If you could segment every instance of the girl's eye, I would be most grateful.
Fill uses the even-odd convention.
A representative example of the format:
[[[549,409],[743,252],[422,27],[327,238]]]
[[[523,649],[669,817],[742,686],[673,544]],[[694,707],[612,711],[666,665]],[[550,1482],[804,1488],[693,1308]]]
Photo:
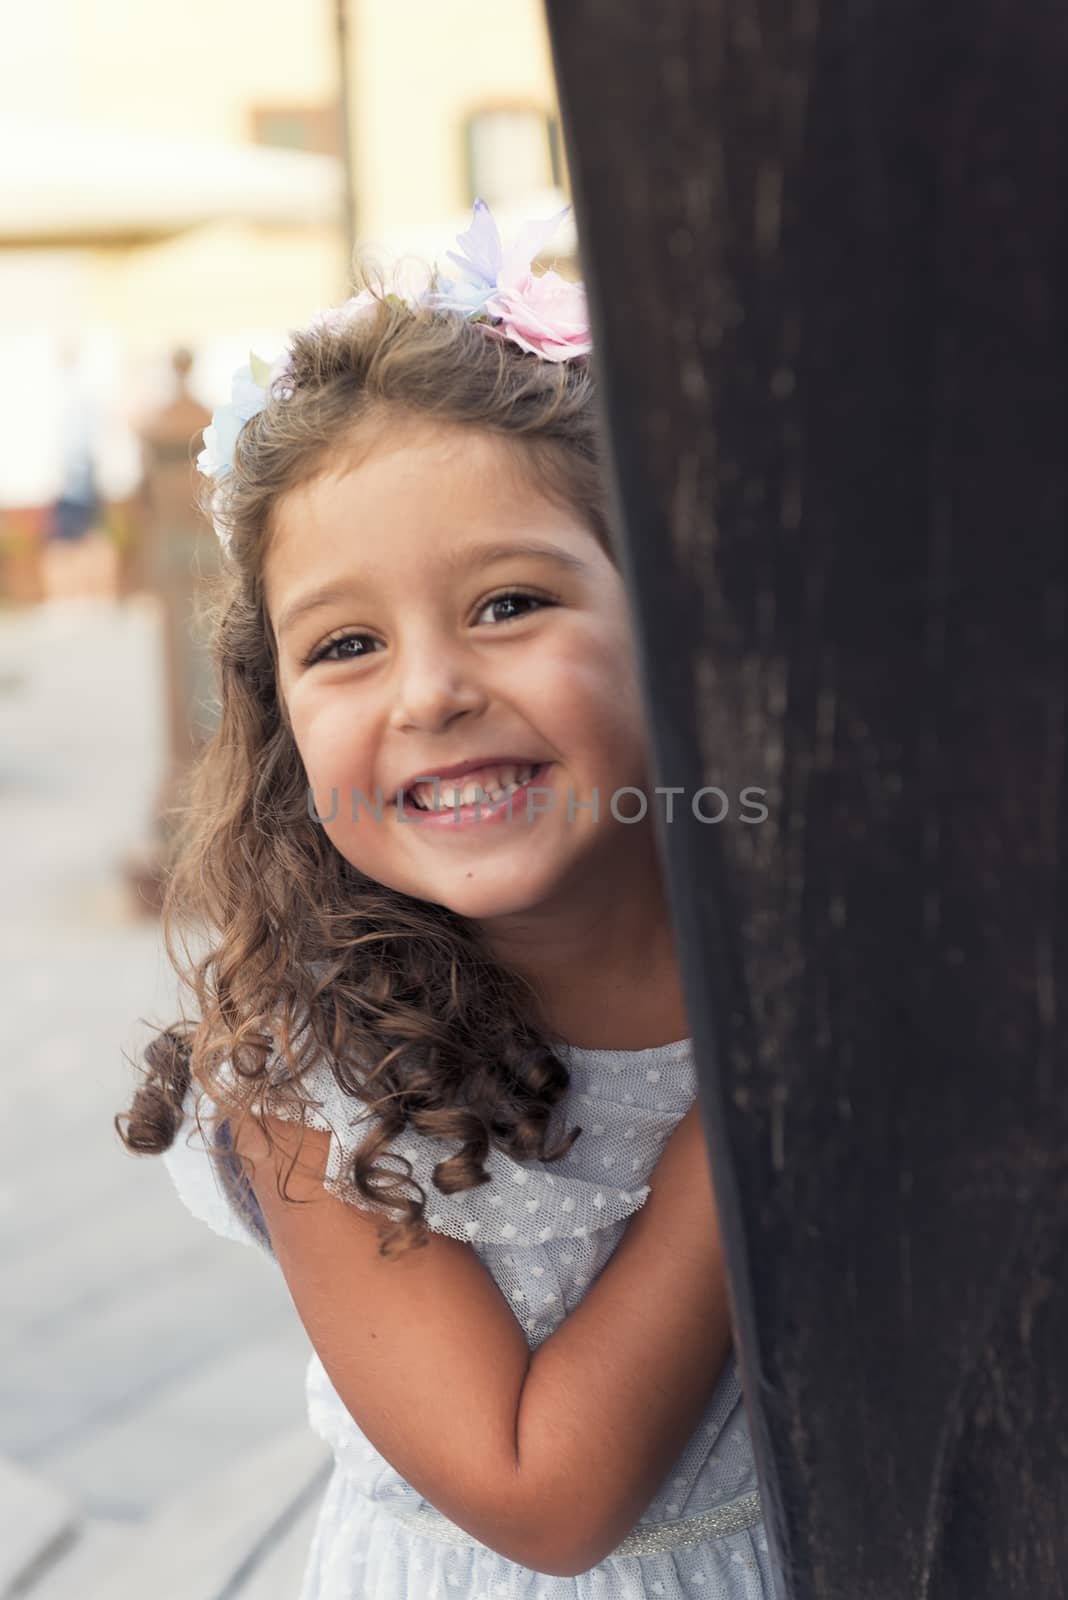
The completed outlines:
[[[341,654],[333,654],[341,647],[356,642],[368,640],[370,635],[350,632],[333,638],[314,651],[302,664],[307,667],[315,664],[323,660],[342,661],[360,659],[367,651],[361,650],[357,653],[345,652]],[[371,640],[372,645],[377,641]]]
[[[302,663],[306,668],[322,661],[340,662],[357,660],[371,652],[367,649],[351,650],[345,647],[368,641],[372,647],[380,643],[367,633],[349,632],[340,634],[312,652]],[[491,609],[501,607],[509,608],[511,614],[496,618],[500,623],[516,620],[529,613],[526,607],[539,608],[553,605],[557,602],[549,598],[522,591],[514,590],[501,593],[485,601],[479,609],[478,616]]]
[[[480,615],[488,609],[503,606],[511,606],[518,602],[523,606],[530,604],[536,607],[548,606],[554,604],[553,600],[524,591],[506,591],[490,598],[484,602],[478,614]],[[505,622],[515,620],[528,613],[523,609],[498,619]]]

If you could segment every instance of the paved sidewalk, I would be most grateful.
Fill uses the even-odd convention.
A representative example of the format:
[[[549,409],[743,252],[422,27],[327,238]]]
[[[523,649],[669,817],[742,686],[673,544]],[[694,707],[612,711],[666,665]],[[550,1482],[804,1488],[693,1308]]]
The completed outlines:
[[[0,1033],[6,1159],[0,1167],[0,1455],[42,1491],[37,1503],[69,1507],[66,1553],[50,1564],[44,1557],[33,1593],[49,1600],[100,1593],[83,1576],[91,1556],[122,1549],[168,1502],[286,1436],[298,1441],[305,1421],[303,1377],[309,1346],[278,1273],[259,1254],[218,1238],[184,1210],[160,1161],[126,1154],[111,1123],[130,1098],[134,1058],[149,1029],[177,1017],[176,987],[155,921],[133,917],[117,861],[144,834],[162,760],[158,616],[149,601],[69,601],[0,617],[0,962],[4,996]],[[18,1516],[17,1495],[0,1510],[0,1547],[14,1548],[2,1535]],[[0,1598],[17,1577],[0,1562]]]

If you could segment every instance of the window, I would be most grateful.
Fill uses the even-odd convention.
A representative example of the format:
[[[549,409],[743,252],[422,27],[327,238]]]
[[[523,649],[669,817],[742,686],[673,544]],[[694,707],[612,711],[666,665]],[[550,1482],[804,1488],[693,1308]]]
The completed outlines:
[[[259,144],[339,157],[343,154],[340,113],[337,105],[272,105],[252,108],[251,115],[253,141]]]
[[[550,188],[568,189],[559,117],[529,104],[482,108],[467,117],[464,128],[469,203],[481,196],[491,207],[522,202],[527,195]]]

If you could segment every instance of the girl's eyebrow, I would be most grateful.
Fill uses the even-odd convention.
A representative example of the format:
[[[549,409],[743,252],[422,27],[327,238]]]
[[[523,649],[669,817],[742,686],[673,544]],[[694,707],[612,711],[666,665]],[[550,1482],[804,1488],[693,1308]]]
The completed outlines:
[[[466,546],[442,558],[446,568],[459,573],[518,557],[551,559],[568,570],[578,573],[586,573],[590,570],[587,562],[572,553],[552,544],[533,541],[523,541],[504,545]],[[283,635],[297,619],[324,606],[355,598],[364,587],[356,578],[322,585],[297,598],[286,607],[279,620],[278,635]]]

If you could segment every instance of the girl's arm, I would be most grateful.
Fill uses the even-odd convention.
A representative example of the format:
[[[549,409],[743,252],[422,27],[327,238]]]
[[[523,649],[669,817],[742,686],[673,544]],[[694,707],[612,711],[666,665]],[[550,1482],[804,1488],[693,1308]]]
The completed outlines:
[[[672,1133],[651,1176],[649,1197],[628,1222],[624,1237],[581,1303],[533,1354],[520,1399],[517,1434],[519,1474],[535,1504],[557,1505],[558,1528],[572,1573],[584,1572],[604,1558],[633,1529],[689,1440],[719,1380],[732,1344],[731,1313],[719,1226],[699,1110],[696,1102]]]
[[[730,1349],[730,1317],[717,1220],[696,1106],[671,1134],[652,1176],[650,1196],[630,1221],[613,1256],[579,1305],[533,1355],[508,1302],[471,1246],[431,1232],[423,1246],[389,1261],[379,1257],[380,1220],[322,1189],[329,1142],[325,1134],[272,1119],[273,1154],[252,1119],[234,1133],[298,1313],[342,1401],[367,1438],[403,1478],[444,1515],[508,1559],[544,1573],[571,1577],[597,1563],[633,1527],[697,1424]],[[286,1175],[288,1195],[307,1203],[292,1205],[278,1195],[278,1174]]]

